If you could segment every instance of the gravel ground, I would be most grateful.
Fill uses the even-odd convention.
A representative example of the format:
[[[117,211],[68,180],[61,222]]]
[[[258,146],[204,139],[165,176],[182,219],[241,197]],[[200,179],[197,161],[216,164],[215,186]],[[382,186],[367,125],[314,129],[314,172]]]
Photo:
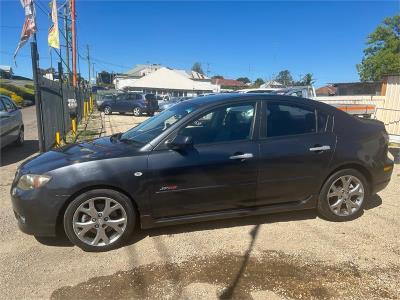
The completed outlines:
[[[13,175],[19,163],[34,152],[29,145],[24,151],[7,148],[2,150],[0,197],[0,281],[1,299],[32,299],[36,298],[71,299],[137,298],[142,299],[210,299],[225,298],[248,299],[371,299],[400,299],[400,202],[400,166],[396,164],[390,185],[369,202],[363,216],[354,221],[343,223],[333,223],[320,219],[313,210],[170,227],[136,232],[128,246],[106,253],[87,253],[71,245],[64,238],[39,240],[18,231],[11,208],[9,190]],[[122,131],[143,119],[127,115],[114,115],[105,117],[107,134]],[[35,133],[31,131],[29,139],[33,139]]]

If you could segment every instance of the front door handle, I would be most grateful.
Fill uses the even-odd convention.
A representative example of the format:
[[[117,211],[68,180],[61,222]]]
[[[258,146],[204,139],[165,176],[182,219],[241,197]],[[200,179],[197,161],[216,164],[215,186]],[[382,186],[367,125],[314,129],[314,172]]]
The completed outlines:
[[[251,153],[245,153],[243,154],[233,155],[229,157],[230,159],[234,160],[241,159],[239,160],[244,160],[248,159],[253,158],[253,154]]]
[[[328,145],[323,145],[325,146],[320,146],[309,148],[309,151],[316,152],[323,151],[327,151],[331,149],[332,148]]]

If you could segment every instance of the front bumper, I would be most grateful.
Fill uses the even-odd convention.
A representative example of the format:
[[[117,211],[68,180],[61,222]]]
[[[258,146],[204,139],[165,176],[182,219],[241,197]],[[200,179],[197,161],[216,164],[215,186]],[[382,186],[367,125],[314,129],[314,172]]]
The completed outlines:
[[[57,233],[57,222],[59,214],[67,198],[66,196],[62,197],[53,194],[47,190],[43,189],[28,191],[24,191],[13,186],[11,189],[11,198],[14,214],[18,223],[18,226],[21,231],[27,234],[38,236],[55,236]]]

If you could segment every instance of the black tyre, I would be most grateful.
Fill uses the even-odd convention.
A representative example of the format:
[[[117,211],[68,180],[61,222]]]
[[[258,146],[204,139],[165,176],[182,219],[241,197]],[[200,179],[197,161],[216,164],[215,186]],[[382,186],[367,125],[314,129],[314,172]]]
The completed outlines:
[[[134,116],[138,117],[142,115],[142,109],[139,107],[134,107],[132,111]]]
[[[353,169],[344,169],[335,173],[328,178],[324,184],[319,195],[318,212],[325,218],[331,221],[347,221],[352,220],[362,215],[364,207],[370,192],[367,180],[366,180],[365,176],[358,171]]]
[[[104,108],[104,112],[107,116],[108,115],[112,114],[112,110],[110,106],[105,106]]]
[[[98,252],[111,250],[119,247],[123,245],[133,232],[136,220],[136,213],[131,201],[128,197],[121,193],[113,190],[105,189],[96,189],[84,193],[80,195],[70,203],[65,212],[64,217],[64,229],[67,236],[72,243],[86,251],[94,251]]]
[[[25,128],[21,127],[17,140],[15,141],[15,145],[19,146],[23,146],[24,142],[24,129]]]

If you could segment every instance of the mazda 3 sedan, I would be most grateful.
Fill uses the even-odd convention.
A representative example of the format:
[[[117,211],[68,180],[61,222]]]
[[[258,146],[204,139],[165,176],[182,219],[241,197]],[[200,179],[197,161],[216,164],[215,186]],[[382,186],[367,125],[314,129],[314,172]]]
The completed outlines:
[[[192,222],[305,209],[317,209],[321,216],[332,221],[347,221],[360,216],[370,196],[386,187],[392,174],[393,163],[388,157],[388,136],[382,122],[356,118],[323,103],[296,97],[261,94],[224,94],[193,99],[177,104],[126,132],[84,143],[71,145],[44,153],[23,163],[17,171],[11,189],[13,208],[21,231],[38,236],[54,236],[63,229],[72,243],[88,251],[105,251],[121,246],[132,233],[135,227],[147,228]]]

